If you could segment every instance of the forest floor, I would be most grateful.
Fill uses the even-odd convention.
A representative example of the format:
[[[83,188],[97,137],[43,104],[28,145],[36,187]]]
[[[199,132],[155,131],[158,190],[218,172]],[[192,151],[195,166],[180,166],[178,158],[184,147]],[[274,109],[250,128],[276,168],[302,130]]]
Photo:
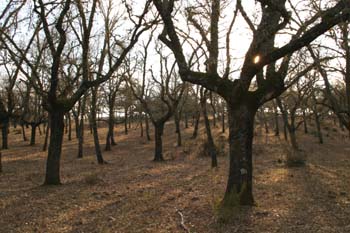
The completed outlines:
[[[38,136],[38,145],[30,147],[12,128],[10,135],[10,149],[3,152],[3,172],[0,176],[0,233],[20,232],[63,233],[99,233],[116,232],[120,233],[155,232],[185,232],[180,224],[182,214],[184,223],[192,232],[202,233],[287,232],[310,233],[314,232],[335,233],[350,232],[350,140],[338,129],[329,127],[323,145],[318,144],[316,138],[310,134],[305,136],[301,131],[298,136],[300,146],[307,156],[307,161],[304,167],[287,168],[282,161],[289,149],[282,136],[278,138],[272,134],[262,135],[259,129],[254,144],[254,194],[257,206],[238,208],[226,222],[219,217],[218,204],[223,196],[225,189],[228,167],[228,156],[219,156],[219,168],[210,169],[210,158],[199,156],[204,135],[203,128],[198,140],[190,140],[192,128],[183,130],[183,147],[176,147],[176,137],[172,123],[167,125],[164,137],[164,153],[167,161],[160,163],[152,162],[153,154],[153,141],[149,142],[140,137],[140,129],[131,129],[128,135],[122,134],[122,127],[118,128],[116,138],[118,145],[114,146],[112,151],[103,153],[108,165],[96,165],[91,134],[87,130],[83,159],[77,159],[77,140],[67,141],[65,136],[61,166],[62,186],[42,186],[45,168],[46,153],[41,151],[43,136]],[[100,142],[105,141],[106,128],[100,128]],[[215,139],[221,138],[218,127]]]

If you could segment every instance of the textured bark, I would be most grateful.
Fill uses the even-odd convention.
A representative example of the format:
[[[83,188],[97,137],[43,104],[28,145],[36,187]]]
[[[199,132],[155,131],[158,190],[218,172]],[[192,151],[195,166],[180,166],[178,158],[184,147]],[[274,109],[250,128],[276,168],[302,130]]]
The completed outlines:
[[[241,105],[239,106],[228,106],[229,132],[229,145],[230,162],[229,175],[224,200],[224,204],[231,205],[233,200],[238,200],[239,204],[244,205],[250,205],[254,204],[252,184],[252,176],[253,172],[252,161],[252,149],[254,125],[254,119],[257,109],[248,107],[247,105]]]
[[[64,132],[64,113],[60,111],[55,111],[50,113],[50,130],[51,128],[50,137],[50,141],[46,166],[46,173],[44,185],[56,185],[61,184],[60,177],[60,161],[62,144]]]

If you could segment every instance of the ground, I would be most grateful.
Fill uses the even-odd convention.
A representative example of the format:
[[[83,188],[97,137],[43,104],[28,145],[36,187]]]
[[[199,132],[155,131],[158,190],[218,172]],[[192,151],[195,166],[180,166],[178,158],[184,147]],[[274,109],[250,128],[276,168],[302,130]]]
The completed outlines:
[[[254,144],[254,194],[257,206],[240,208],[231,213],[228,219],[222,220],[218,207],[225,189],[228,167],[228,156],[219,156],[219,168],[210,169],[210,158],[199,156],[202,139],[190,140],[192,127],[183,131],[183,147],[176,147],[173,124],[168,124],[164,137],[164,153],[167,161],[160,163],[152,162],[153,154],[153,143],[141,138],[139,129],[131,129],[128,135],[122,134],[122,128],[118,128],[116,138],[118,145],[114,146],[112,151],[103,153],[108,165],[96,165],[91,134],[86,132],[86,144],[83,159],[77,159],[77,140],[68,141],[65,135],[61,166],[62,186],[42,186],[44,177],[46,153],[41,151],[43,136],[38,136],[38,145],[31,147],[21,140],[21,135],[12,129],[10,135],[10,149],[3,152],[3,172],[0,176],[0,232],[7,233],[15,232],[70,233],[116,232],[120,233],[153,232],[185,232],[181,225],[181,221],[192,232],[202,233],[267,232],[314,232],[335,233],[350,232],[350,140],[339,129],[330,127],[325,132],[325,144],[320,145],[312,134],[305,135],[300,131],[298,137],[301,148],[307,157],[307,161],[304,167],[287,168],[283,162],[288,147],[282,137],[276,137],[272,133],[265,135],[258,129]],[[106,128],[99,128],[101,143],[105,140]],[[220,138],[220,132],[216,132],[216,139]]]

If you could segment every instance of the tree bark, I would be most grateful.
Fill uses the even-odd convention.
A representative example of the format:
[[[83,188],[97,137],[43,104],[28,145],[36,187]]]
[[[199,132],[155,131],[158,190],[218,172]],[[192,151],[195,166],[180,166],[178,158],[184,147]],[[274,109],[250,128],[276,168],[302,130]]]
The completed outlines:
[[[2,149],[8,149],[8,140],[9,124],[9,119],[10,118],[6,117],[3,122],[2,125]]]
[[[151,141],[151,139],[149,131],[149,122],[148,115],[145,116],[146,131],[146,136],[148,141]]]
[[[25,132],[24,124],[22,122],[21,126],[22,132],[23,141],[27,141],[27,138]]]
[[[217,167],[217,153],[215,144],[212,136],[209,119],[208,116],[206,104],[206,100],[205,93],[203,97],[202,95],[200,102],[204,120],[205,124],[207,138],[208,148],[207,147],[210,156],[211,158],[211,166],[213,167]]]
[[[252,149],[254,125],[254,119],[257,109],[248,106],[242,103],[240,106],[228,106],[229,134],[229,142],[230,164],[228,181],[224,199],[224,205],[232,205],[236,204],[245,205],[254,205],[254,200],[252,191],[252,176],[253,172],[252,161]]]
[[[33,123],[31,125],[31,133],[30,146],[34,146],[36,142],[36,131],[37,125]]]
[[[182,146],[182,142],[181,131],[180,124],[179,113],[177,110],[174,115],[174,119],[175,123],[176,131],[175,131],[177,135],[177,146],[180,147]]]
[[[196,114],[196,116],[194,118],[194,130],[191,138],[194,139],[196,139],[198,134],[198,130],[200,118],[200,114],[199,110]]]
[[[50,130],[50,123],[48,122],[46,127],[45,136],[43,148],[43,151],[46,151],[47,149],[48,141]]]
[[[97,121],[96,117],[97,113],[96,112],[97,95],[96,91],[98,90],[93,90],[92,93],[91,113],[91,125],[93,133],[93,136],[95,148],[95,152],[98,164],[105,164],[105,162],[103,158],[100,146],[98,132]]]
[[[50,135],[50,141],[47,160],[46,168],[45,185],[56,185],[61,184],[60,179],[60,161],[62,145],[64,132],[64,112],[58,111],[50,112],[50,126],[51,130]]]
[[[159,162],[164,161],[163,155],[162,151],[163,151],[162,137],[164,128],[164,124],[163,122],[159,122],[154,124],[155,132],[155,150],[154,161]]]

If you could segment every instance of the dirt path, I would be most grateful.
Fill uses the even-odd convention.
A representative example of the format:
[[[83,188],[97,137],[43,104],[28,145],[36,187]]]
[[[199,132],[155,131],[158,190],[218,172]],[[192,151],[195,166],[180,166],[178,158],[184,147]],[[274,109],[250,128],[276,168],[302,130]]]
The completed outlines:
[[[77,141],[65,142],[62,161],[62,179],[65,185],[54,187],[40,186],[43,181],[46,154],[41,151],[41,145],[30,147],[20,140],[20,135],[11,134],[11,149],[3,152],[4,157],[3,161],[4,173],[0,175],[0,232],[8,233],[13,232],[69,232],[73,233],[114,232],[184,232],[180,225],[181,220],[179,213],[183,214],[185,223],[193,232],[302,232],[350,232],[350,143],[347,139],[326,138],[326,145],[319,145],[312,136],[301,136],[301,146],[308,156],[307,165],[301,168],[287,168],[279,161],[285,154],[284,141],[271,135],[257,137],[254,150],[255,176],[255,195],[257,206],[250,208],[243,208],[235,214],[229,222],[225,223],[218,221],[216,207],[225,190],[228,157],[219,157],[219,169],[210,169],[210,159],[194,157],[198,142],[189,139],[192,128],[185,131],[184,136],[185,145],[180,148],[174,147],[175,136],[171,127],[165,134],[165,155],[169,160],[163,163],[155,163],[151,161],[153,157],[153,142],[149,143],[139,137],[139,130],[131,130],[128,136],[117,134],[118,145],[113,147],[113,151],[103,153],[109,164],[104,166],[98,166],[95,161],[91,135],[87,134],[84,158],[80,160],[76,159],[77,149]],[[101,129],[101,142],[104,142],[105,129]],[[42,135],[38,141],[43,139]]]

